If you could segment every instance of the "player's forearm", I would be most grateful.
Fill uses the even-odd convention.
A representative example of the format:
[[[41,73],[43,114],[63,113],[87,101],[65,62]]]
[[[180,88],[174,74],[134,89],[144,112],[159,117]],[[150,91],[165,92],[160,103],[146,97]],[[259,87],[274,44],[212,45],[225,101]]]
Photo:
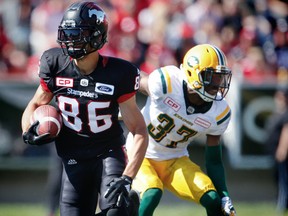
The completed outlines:
[[[284,162],[282,161],[286,160],[288,151],[288,141],[287,143],[288,137],[288,124],[285,124],[283,127],[281,132],[278,146],[276,150],[275,157],[278,162]]]
[[[30,117],[36,108],[42,105],[47,104],[52,100],[53,96],[53,94],[49,92],[45,92],[39,84],[38,88],[33,97],[28,104],[23,113],[21,121],[22,129],[23,132],[26,132],[30,126]]]
[[[143,72],[141,72],[140,75],[140,86],[139,91],[143,94],[148,96],[150,94],[148,86],[148,81],[149,75],[147,73]]]
[[[148,140],[147,136],[146,131],[141,134],[135,134],[134,137],[134,141],[133,146],[129,154],[129,160],[127,165],[123,173],[123,175],[126,175],[132,178],[134,178],[136,175],[142,163],[143,159],[144,159],[148,144]]]
[[[220,145],[216,145],[218,146],[210,146],[206,148],[206,152],[205,156],[206,162],[206,167],[208,176],[210,177],[217,191],[221,197],[228,196],[229,196],[226,184],[225,170],[222,161],[222,150]]]
[[[30,125],[30,118],[33,112],[37,107],[37,105],[31,101],[30,101],[23,113],[21,121],[22,131],[22,132],[26,132],[28,129]]]

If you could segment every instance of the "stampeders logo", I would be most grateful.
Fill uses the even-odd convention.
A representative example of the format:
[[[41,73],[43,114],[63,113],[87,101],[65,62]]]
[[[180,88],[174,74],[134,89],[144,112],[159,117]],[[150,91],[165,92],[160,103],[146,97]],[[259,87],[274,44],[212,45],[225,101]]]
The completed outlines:
[[[168,105],[170,107],[175,111],[178,112],[181,107],[179,104],[169,97],[167,97],[164,101],[164,103]]]
[[[56,77],[56,86],[65,87],[73,87],[74,85],[73,79],[70,78]]]
[[[84,91],[75,90],[71,88],[67,88],[67,94],[71,95],[75,95],[81,97],[95,98],[99,98],[98,97],[97,93],[94,92]]]

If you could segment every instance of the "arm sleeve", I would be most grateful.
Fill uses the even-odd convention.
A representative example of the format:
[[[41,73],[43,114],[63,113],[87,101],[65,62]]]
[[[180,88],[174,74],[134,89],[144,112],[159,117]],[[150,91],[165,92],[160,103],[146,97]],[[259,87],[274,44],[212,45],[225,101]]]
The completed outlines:
[[[44,52],[41,57],[40,59],[38,75],[40,79],[40,83],[43,88],[46,92],[52,92],[53,90],[54,85],[52,75],[49,64],[48,65],[49,55],[47,55],[47,52]]]
[[[207,146],[206,149],[205,154],[206,168],[208,176],[210,177],[220,197],[229,196],[228,189],[227,191],[225,172],[224,167],[222,161],[222,149],[221,145],[216,145],[218,146]]]
[[[220,135],[224,133],[227,129],[229,125],[231,118],[231,110],[229,106],[226,102],[225,100],[221,101],[220,100],[219,107],[218,105],[215,111],[216,115],[216,116],[214,119],[215,123],[215,127],[210,128],[208,133],[211,135]]]
[[[164,95],[163,89],[167,88],[166,87],[165,78],[163,74],[161,80],[161,70],[159,69],[157,69],[150,73],[148,80],[148,86],[150,93],[150,97],[156,100],[160,98]]]
[[[125,72],[128,74],[123,74],[121,88],[118,89],[121,89],[120,95],[117,100],[119,104],[129,99],[135,95],[139,89],[140,73],[139,69],[133,65],[129,63],[127,64],[126,65],[127,68]]]
[[[67,67],[70,62],[70,58],[62,54],[62,52],[61,48],[53,48],[48,50],[44,51],[40,59],[39,68],[38,74],[41,80],[41,85],[45,90],[46,91],[54,92],[57,88],[55,80],[56,74],[63,69]]]

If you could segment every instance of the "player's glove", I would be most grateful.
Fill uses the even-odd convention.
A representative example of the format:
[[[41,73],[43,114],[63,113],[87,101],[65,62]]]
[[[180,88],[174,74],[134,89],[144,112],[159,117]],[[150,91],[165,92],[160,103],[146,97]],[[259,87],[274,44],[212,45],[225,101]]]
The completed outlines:
[[[236,216],[236,212],[232,203],[232,200],[228,197],[223,197],[221,200],[221,208],[224,216]]]
[[[39,121],[35,121],[30,127],[27,132],[23,133],[22,138],[23,136],[23,140],[26,144],[35,145],[41,145],[49,143],[55,140],[55,138],[51,138],[50,135],[50,133],[46,133],[42,135],[38,135],[36,131],[37,126],[39,125]]]
[[[128,176],[124,175],[119,178],[116,178],[112,180],[109,184],[109,187],[105,193],[104,196],[106,198],[110,201],[115,197],[117,197],[117,201],[116,205],[117,207],[121,207],[123,204],[123,202],[126,206],[126,208],[129,204],[129,191],[131,190],[132,178]]]

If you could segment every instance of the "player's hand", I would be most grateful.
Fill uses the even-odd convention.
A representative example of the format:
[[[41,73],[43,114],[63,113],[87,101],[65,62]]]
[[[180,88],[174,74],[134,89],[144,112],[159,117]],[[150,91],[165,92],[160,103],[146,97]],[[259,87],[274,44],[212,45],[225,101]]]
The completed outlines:
[[[132,178],[124,175],[119,178],[116,178],[112,180],[109,184],[109,187],[105,193],[104,196],[106,199],[107,197],[110,202],[114,197],[117,197],[117,201],[116,205],[117,207],[121,207],[123,204],[124,203],[127,207],[129,203],[129,191],[131,190]]]
[[[37,126],[39,125],[39,121],[35,121],[30,127],[27,132],[23,133],[22,138],[23,136],[23,140],[26,144],[35,145],[41,145],[49,143],[55,140],[53,139],[55,138],[51,138],[49,133],[44,134],[42,135],[38,135],[36,131]]]
[[[236,212],[232,203],[232,200],[228,197],[223,197],[221,200],[221,208],[224,216],[236,216]]]

